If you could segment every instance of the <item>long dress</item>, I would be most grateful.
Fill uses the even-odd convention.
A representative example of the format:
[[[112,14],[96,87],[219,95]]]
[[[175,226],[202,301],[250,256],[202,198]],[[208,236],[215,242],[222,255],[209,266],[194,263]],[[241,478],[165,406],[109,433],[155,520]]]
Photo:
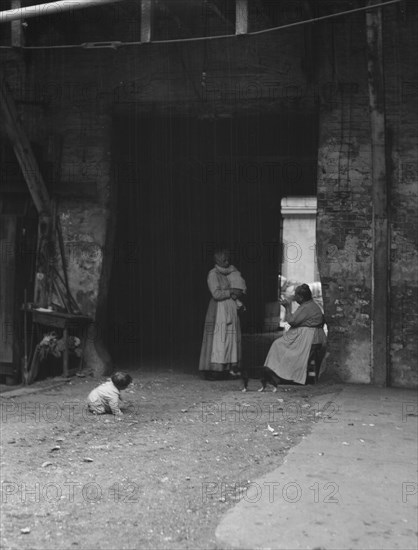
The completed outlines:
[[[294,314],[288,314],[287,321],[291,327],[282,337],[274,341],[267,355],[264,365],[274,371],[280,378],[302,384],[306,383],[307,369],[307,364],[312,344],[321,344],[321,350],[323,355],[325,351],[326,337],[323,328],[324,319],[323,314],[320,308],[312,299],[301,304]]]
[[[232,266],[223,269],[216,266],[208,274],[207,283],[212,296],[208,308],[206,316],[199,365],[199,371],[213,371],[220,372],[230,370],[238,365],[241,358],[241,334],[240,323],[235,302],[230,296],[230,284],[227,275],[236,269]]]

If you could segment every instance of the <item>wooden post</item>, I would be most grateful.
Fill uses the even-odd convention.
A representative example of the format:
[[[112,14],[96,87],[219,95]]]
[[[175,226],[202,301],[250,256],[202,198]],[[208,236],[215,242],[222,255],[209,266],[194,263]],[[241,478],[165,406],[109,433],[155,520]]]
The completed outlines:
[[[69,358],[68,339],[68,335],[69,337],[67,325],[66,327],[66,324],[63,330],[64,347],[63,354],[63,376],[68,379],[69,367]]]
[[[152,10],[153,12],[152,0],[141,0],[141,16],[140,39],[141,42],[150,42],[152,38]]]
[[[248,31],[248,0],[236,0],[236,27],[235,34],[237,35],[242,34],[246,34]]]
[[[7,134],[11,142],[16,156],[38,213],[49,214],[51,209],[49,195],[45,184],[42,177],[30,143],[25,132],[22,127],[19,120],[14,100],[7,87],[6,83],[0,73],[0,110]]]
[[[386,154],[385,121],[385,98],[382,37],[382,8],[374,8],[366,13],[369,106],[370,112],[371,134],[372,186],[373,217],[372,221],[373,241],[372,288],[372,380],[374,384],[382,386],[387,385],[389,368],[388,359],[388,272],[389,268],[388,253],[388,232]],[[373,6],[376,0],[368,0],[368,5]]]
[[[24,46],[24,40],[22,24],[21,20],[13,20],[11,23],[11,45],[14,47],[20,47]],[[21,8],[21,0],[11,0],[11,8],[14,10]]]
[[[40,213],[38,221],[38,242],[36,260],[36,271],[34,295],[34,303],[45,308],[49,306],[49,300],[51,295],[52,287],[51,267],[54,255],[53,248],[53,220],[51,216]]]

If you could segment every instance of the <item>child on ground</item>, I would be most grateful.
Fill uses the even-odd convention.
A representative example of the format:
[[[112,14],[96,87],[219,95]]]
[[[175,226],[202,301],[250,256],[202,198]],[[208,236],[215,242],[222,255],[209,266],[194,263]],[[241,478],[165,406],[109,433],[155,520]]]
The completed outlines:
[[[132,377],[128,374],[123,372],[115,372],[108,381],[102,384],[91,391],[87,399],[89,411],[95,414],[104,414],[108,413],[119,416],[124,415],[120,409],[120,391],[126,389],[132,381]]]

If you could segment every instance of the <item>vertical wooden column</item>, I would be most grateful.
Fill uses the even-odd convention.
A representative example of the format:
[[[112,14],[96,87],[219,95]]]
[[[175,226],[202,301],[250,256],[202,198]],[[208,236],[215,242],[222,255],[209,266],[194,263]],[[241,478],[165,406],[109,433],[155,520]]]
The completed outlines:
[[[11,45],[14,47],[20,47],[24,46],[24,39],[23,32],[22,23],[20,19],[11,22]],[[11,9],[17,9],[21,8],[21,0],[11,0]]]
[[[13,215],[0,215],[0,362],[9,363],[14,363],[15,333],[15,323],[14,319],[15,303],[16,267],[16,240],[18,232],[17,220],[17,216]]]
[[[63,331],[64,346],[63,357],[63,376],[68,379],[69,369],[69,359],[68,338],[68,329],[67,325],[65,325]]]
[[[150,42],[152,38],[152,23],[153,9],[152,0],[141,0],[141,16],[140,39],[141,42]]]
[[[240,34],[246,34],[248,31],[248,0],[236,0],[236,23],[235,34],[239,35]]]
[[[48,307],[52,290],[52,281],[51,268],[54,256],[55,256],[54,243],[53,218],[48,214],[41,212],[38,219],[38,231],[36,263],[36,273],[34,293],[34,303],[42,307]]]
[[[372,191],[373,218],[372,222],[373,242],[372,285],[372,380],[374,384],[382,386],[387,385],[389,368],[388,353],[388,300],[389,296],[388,287],[389,278],[388,243],[387,181],[386,166],[385,109],[385,99],[382,32],[382,8],[374,8],[366,12],[368,80],[371,133]],[[376,0],[368,0],[368,5],[373,6]]]

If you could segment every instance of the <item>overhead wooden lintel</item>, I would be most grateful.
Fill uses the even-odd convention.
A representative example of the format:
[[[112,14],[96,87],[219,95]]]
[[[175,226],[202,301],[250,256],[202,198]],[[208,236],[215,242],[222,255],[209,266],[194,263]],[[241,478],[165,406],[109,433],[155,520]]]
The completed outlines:
[[[100,7],[105,4],[120,2],[125,0],[60,0],[62,1],[57,1],[17,8],[13,8],[5,11],[0,11],[0,24],[18,20],[26,19],[34,17],[49,16],[56,13],[62,14],[67,11],[71,11],[93,7]]]

